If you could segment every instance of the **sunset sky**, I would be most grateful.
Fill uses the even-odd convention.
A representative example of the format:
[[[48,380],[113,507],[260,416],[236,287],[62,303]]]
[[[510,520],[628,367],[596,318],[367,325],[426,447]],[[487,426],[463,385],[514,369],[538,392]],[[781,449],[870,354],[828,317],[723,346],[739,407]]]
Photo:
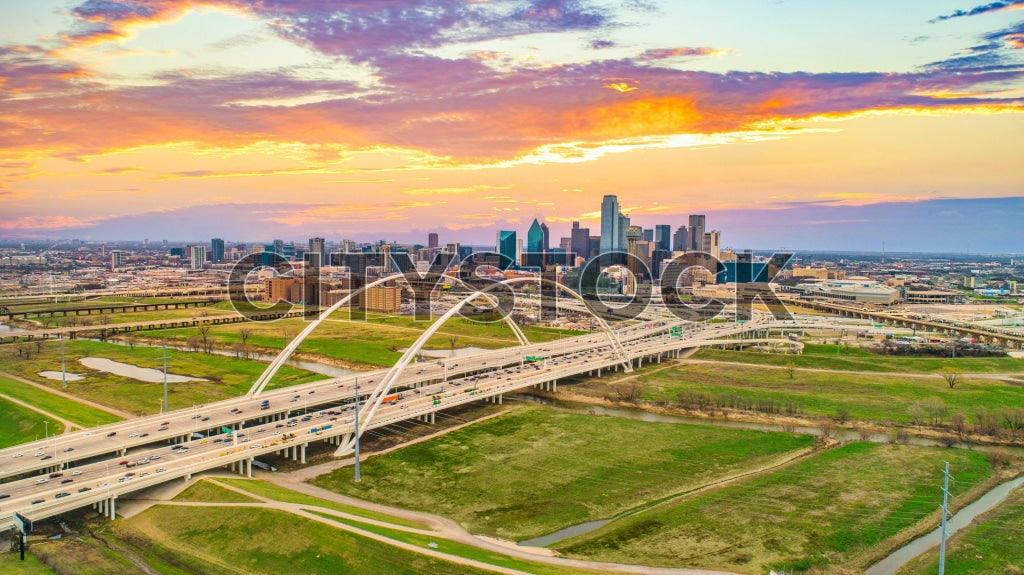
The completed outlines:
[[[547,221],[557,242],[574,219],[598,233],[601,197],[613,193],[636,224],[680,226],[690,212],[705,213],[730,247],[851,249],[950,250],[1024,252],[1024,0],[973,3],[969,0],[750,0],[593,2],[585,0],[87,0],[0,0],[0,238],[166,239],[301,240],[312,237],[426,242],[427,231],[438,231],[443,241],[491,244],[498,229],[525,231],[535,216]]]

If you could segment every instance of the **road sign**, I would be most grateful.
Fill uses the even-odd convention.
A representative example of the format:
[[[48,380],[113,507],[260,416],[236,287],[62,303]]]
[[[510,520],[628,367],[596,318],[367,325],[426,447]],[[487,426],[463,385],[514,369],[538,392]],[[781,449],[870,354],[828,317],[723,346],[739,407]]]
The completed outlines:
[[[16,528],[22,533],[26,534],[32,531],[32,521],[19,513],[15,512],[12,517],[14,523]]]

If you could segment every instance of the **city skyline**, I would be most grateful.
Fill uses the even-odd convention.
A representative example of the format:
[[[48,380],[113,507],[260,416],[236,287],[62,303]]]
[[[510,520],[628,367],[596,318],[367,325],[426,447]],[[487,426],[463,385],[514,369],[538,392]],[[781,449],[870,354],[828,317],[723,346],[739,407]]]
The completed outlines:
[[[706,214],[722,232],[724,248],[850,249],[922,251],[1021,252],[1024,172],[1015,143],[1024,126],[1024,2],[775,3],[735,9],[724,3],[536,1],[347,3],[210,0],[35,2],[1,1],[4,41],[0,48],[0,107],[5,157],[0,163],[0,238],[162,239],[269,238],[422,242],[431,231],[442,240],[485,246],[504,228],[524,234],[534,217],[549,225],[553,245],[576,222],[598,234],[601,197],[617,194],[623,215],[642,227],[686,225],[688,214]]]

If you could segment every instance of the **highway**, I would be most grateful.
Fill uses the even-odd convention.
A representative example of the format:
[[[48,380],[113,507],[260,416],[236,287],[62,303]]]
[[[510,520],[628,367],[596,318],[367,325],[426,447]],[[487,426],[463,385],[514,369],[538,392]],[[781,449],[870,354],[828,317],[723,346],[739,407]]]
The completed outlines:
[[[232,465],[240,471],[257,456],[284,451],[302,460],[309,441],[324,440],[343,446],[352,440],[354,387],[358,377],[361,397],[366,397],[389,370],[378,370],[263,392],[258,398],[245,396],[183,410],[120,422],[0,450],[0,530],[10,528],[13,511],[37,520],[98,502],[112,502],[119,495],[212,468]],[[606,333],[595,333],[549,342],[485,351],[473,355],[408,365],[388,393],[401,395],[380,404],[371,422],[365,419],[370,404],[362,404],[360,424],[364,431],[433,413],[443,409],[580,374],[619,368],[626,362],[655,361],[662,356],[766,327],[754,321],[743,326],[731,323],[702,324],[662,321],[632,325],[617,331],[628,358],[618,357]],[[685,326],[681,338],[669,335],[672,326]],[[243,429],[228,438],[221,428]],[[526,356],[544,357],[541,361],[526,362]],[[808,326],[768,324],[796,329]],[[195,431],[211,437],[193,438]]]

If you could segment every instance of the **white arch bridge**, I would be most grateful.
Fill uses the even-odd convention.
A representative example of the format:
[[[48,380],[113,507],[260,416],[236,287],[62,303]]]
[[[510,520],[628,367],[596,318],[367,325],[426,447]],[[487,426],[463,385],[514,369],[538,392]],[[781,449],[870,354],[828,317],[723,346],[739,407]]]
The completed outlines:
[[[432,421],[437,411],[482,399],[501,403],[503,394],[535,386],[556,390],[558,380],[587,373],[598,375],[608,370],[626,370],[732,337],[764,337],[769,329],[800,329],[796,324],[779,325],[766,322],[695,324],[672,318],[638,323],[615,330],[600,318],[596,319],[604,331],[561,339],[556,342],[529,343],[519,330],[520,345],[437,361],[411,363],[426,342],[468,302],[492,296],[489,289],[473,291],[436,320],[391,368],[276,389],[266,389],[269,378],[314,328],[340,305],[327,310],[273,361],[247,395],[208,405],[124,421],[0,450],[0,493],[9,495],[0,508],[0,531],[12,525],[12,511],[37,520],[90,504],[114,517],[117,496],[201,471],[224,466],[249,474],[257,457],[274,453],[303,461],[310,441],[325,441],[337,446],[336,456],[350,452],[356,434],[409,419]],[[59,481],[38,482],[40,474],[63,473],[74,482],[66,486]],[[359,429],[354,426],[355,384],[361,383]],[[140,462],[135,475],[126,481],[121,461]],[[52,454],[51,458],[32,457],[33,452]],[[537,279],[522,278],[505,281],[510,284]],[[167,442],[176,444],[169,453]]]

